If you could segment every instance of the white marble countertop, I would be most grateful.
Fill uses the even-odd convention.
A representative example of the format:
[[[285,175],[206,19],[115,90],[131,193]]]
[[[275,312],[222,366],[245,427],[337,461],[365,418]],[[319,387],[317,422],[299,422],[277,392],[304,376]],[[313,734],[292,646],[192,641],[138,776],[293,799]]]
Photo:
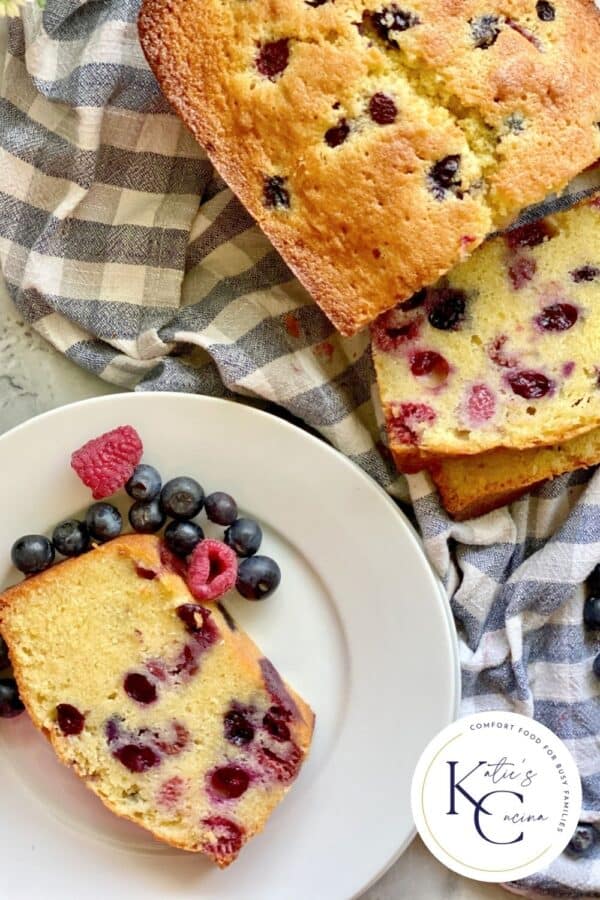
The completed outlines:
[[[113,388],[96,377],[86,373],[56,351],[23,322],[12,305],[4,286],[0,282],[0,433],[39,413],[77,400],[112,392]],[[403,897],[418,900],[506,900],[508,895],[498,887],[485,885],[464,879],[444,868],[428,852],[417,837],[401,858],[380,881],[364,895],[364,900],[398,900]]]

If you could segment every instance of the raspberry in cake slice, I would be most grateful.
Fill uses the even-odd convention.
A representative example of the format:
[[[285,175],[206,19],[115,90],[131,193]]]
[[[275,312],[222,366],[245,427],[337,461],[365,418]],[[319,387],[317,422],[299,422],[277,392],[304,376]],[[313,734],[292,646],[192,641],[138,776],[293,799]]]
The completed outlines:
[[[521,208],[560,188],[600,156],[600,56],[590,50],[600,42],[600,13],[592,0],[482,2],[463,0],[143,0],[139,22],[142,47],[167,98],[206,149],[214,164],[340,332],[350,335],[422,287],[431,284],[477,247],[496,226],[510,222]]]
[[[248,839],[259,832],[296,777],[310,746],[314,721],[312,710],[285,682],[248,636],[239,629],[221,604],[199,603],[191,594],[156,536],[128,535],[65,562],[10,589],[0,599],[0,625],[9,649],[21,695],[34,724],[49,738],[59,758],[73,769],[109,809],[147,829],[157,838],[179,848],[204,853],[223,868],[232,862]]]
[[[501,447],[519,449],[563,442],[600,425],[600,202],[597,196],[568,211],[516,229],[487,242],[434,287],[423,290],[378,319],[372,329],[374,359],[390,446],[401,471],[416,471],[441,457],[468,455]]]

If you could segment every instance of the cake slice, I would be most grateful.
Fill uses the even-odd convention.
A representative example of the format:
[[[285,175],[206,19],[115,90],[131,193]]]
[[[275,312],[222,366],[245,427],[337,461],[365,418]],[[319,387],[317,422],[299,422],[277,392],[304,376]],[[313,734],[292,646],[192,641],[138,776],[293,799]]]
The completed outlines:
[[[514,501],[533,488],[547,480],[578,469],[591,467],[600,463],[600,428],[596,428],[584,434],[556,446],[520,450],[497,449],[473,456],[441,459],[431,466],[430,472],[446,510],[454,519],[461,521],[484,514]]]
[[[446,457],[476,454],[502,447],[514,450],[561,443],[600,426],[600,195],[572,209],[492,239],[431,289],[422,291],[379,319],[373,327],[373,353],[391,450],[401,471],[416,471]]]
[[[296,777],[310,745],[314,721],[310,708],[283,680],[247,635],[237,627],[222,605],[202,606],[194,599],[156,536],[131,535],[118,538],[76,559],[64,562],[8,590],[0,599],[0,627],[9,649],[21,696],[35,725],[49,738],[59,759],[71,767],[109,809],[147,829],[158,839],[185,850],[202,852],[222,867],[229,865],[252,836],[259,832]]]
[[[143,0],[138,24],[143,50],[168,100],[207,151],[214,164],[340,332],[349,335],[452,268],[500,224],[508,223],[520,209],[559,189],[600,156],[600,56],[590,50],[600,43],[600,14],[592,0],[512,0],[508,2],[405,0]]]

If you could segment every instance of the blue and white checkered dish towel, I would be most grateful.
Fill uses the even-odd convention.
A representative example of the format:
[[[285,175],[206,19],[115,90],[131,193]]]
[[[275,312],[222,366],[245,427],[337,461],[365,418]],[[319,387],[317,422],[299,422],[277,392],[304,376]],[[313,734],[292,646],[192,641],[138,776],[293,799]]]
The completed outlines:
[[[176,390],[268,401],[319,433],[366,470],[400,500],[412,504],[430,558],[447,585],[459,632],[463,679],[463,712],[504,708],[535,716],[567,742],[579,765],[584,789],[583,821],[600,824],[600,683],[592,676],[592,660],[600,648],[600,632],[587,632],[582,625],[582,582],[600,557],[600,476],[590,472],[562,477],[512,506],[468,523],[454,524],[445,515],[426,475],[399,478],[386,457],[373,401],[375,392],[367,335],[342,341],[306,294],[165,103],[142,57],[136,33],[137,0],[48,0],[44,12],[31,8],[10,23],[8,52],[0,92],[0,264],[14,302],[25,319],[62,352],[83,367],[116,384],[138,390]],[[583,860],[562,856],[549,870],[510,887],[530,894],[600,896],[600,842]]]

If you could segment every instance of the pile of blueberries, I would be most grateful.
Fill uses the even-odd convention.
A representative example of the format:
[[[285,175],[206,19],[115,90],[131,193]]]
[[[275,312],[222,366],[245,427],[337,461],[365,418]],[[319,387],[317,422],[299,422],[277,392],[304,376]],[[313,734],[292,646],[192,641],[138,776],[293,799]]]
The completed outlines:
[[[241,595],[250,600],[261,600],[273,593],[280,583],[281,573],[278,565],[271,557],[256,555],[262,540],[262,530],[257,522],[249,518],[238,518],[238,507],[233,497],[220,491],[206,495],[201,485],[191,476],[177,476],[163,485],[159,472],[151,465],[139,464],[124,489],[134,501],[127,516],[134,531],[143,534],[158,533],[165,525],[164,540],[170,551],[184,560],[204,537],[203,528],[193,520],[204,509],[209,520],[225,528],[224,541],[240,558],[236,586]],[[75,557],[89,550],[93,542],[102,543],[120,536],[123,527],[122,516],[112,503],[101,501],[90,505],[84,520],[68,519],[55,527],[51,540],[43,535],[26,535],[16,541],[11,550],[12,564],[26,575],[38,573],[52,565],[56,553],[69,557]]]
[[[250,600],[262,600],[274,592],[281,580],[281,572],[277,563],[269,557],[256,554],[262,542],[262,530],[255,520],[238,516],[237,502],[229,494],[218,491],[206,496],[202,487],[193,477],[181,476],[172,479],[163,486],[160,474],[152,465],[139,464],[124,489],[134,501],[129,510],[128,519],[135,532],[146,534],[158,533],[169,520],[164,532],[164,541],[171,552],[181,559],[188,557],[205,535],[201,526],[193,520],[204,509],[208,520],[225,528],[224,541],[240,557],[236,585],[239,594]],[[43,535],[27,535],[18,539],[12,547],[11,558],[14,566],[25,575],[37,574],[51,566],[57,553],[65,557],[76,557],[89,550],[93,543],[103,543],[120,536],[123,526],[122,516],[114,505],[101,500],[89,506],[84,520],[68,519],[56,526],[50,539]],[[24,709],[15,680],[10,677],[0,677],[0,719],[18,716]],[[0,635],[0,672],[9,668],[10,662],[6,644]]]

